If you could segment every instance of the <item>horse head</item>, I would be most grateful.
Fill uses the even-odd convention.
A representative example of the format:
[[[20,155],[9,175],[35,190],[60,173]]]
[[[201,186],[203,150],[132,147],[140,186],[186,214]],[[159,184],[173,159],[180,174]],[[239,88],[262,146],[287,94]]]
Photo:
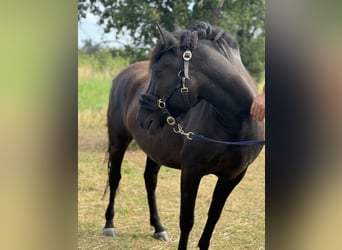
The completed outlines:
[[[168,32],[157,25],[158,30],[160,35],[160,39],[152,51],[150,61],[151,78],[146,93],[142,94],[139,99],[140,107],[137,117],[138,121],[142,127],[149,130],[149,133],[153,134],[163,127],[166,123],[172,126],[176,124],[176,120],[179,115],[185,113],[202,99],[208,100],[211,104],[223,107],[223,113],[231,111],[229,106],[227,110],[223,104],[229,95],[234,98],[234,90],[230,93],[225,93],[227,88],[225,81],[230,81],[233,85],[240,80],[249,81],[248,74],[241,61],[237,42],[223,31],[204,22],[201,22],[196,24],[188,30],[178,30],[172,33]],[[246,100],[251,103],[253,96],[251,92],[245,91],[249,96]],[[218,97],[219,94],[227,94],[227,96]],[[221,81],[223,87],[218,85]]]

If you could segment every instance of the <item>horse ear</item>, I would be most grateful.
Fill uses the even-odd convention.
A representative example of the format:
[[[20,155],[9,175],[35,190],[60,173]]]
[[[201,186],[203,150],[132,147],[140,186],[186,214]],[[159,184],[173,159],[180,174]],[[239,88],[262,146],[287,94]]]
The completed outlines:
[[[166,47],[170,47],[176,45],[177,43],[177,39],[170,33],[164,29],[158,24],[160,23],[156,23],[157,29],[159,33],[160,37],[160,38],[162,42]]]

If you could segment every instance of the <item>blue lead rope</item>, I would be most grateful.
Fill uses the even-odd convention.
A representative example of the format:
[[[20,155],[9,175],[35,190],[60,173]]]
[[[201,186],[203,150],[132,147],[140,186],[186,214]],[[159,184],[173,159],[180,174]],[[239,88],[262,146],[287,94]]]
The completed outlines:
[[[263,145],[265,144],[265,140],[255,140],[235,141],[236,142],[228,141],[222,141],[209,138],[205,137],[206,136],[196,134],[193,132],[184,132],[183,127],[178,123],[174,124],[169,123],[168,119],[167,118],[167,123],[174,126],[173,131],[174,133],[183,135],[184,136],[189,140],[218,143],[228,145],[240,145],[242,146],[247,145],[245,146],[252,145]]]
[[[222,141],[211,139],[201,135],[193,134],[192,133],[191,138],[190,136],[191,140],[202,141],[207,142],[211,142],[224,144],[229,145],[263,145],[265,144],[265,140],[255,140],[239,141],[235,142],[227,141]]]

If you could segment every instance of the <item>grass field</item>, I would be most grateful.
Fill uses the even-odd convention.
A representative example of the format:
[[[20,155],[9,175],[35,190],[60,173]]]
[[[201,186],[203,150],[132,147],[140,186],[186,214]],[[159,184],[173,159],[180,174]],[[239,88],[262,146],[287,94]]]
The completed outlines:
[[[108,198],[101,200],[107,178],[107,171],[105,161],[105,156],[107,144],[106,131],[106,108],[111,80],[101,80],[97,79],[87,80],[80,78],[79,87],[79,112],[78,116],[79,130],[78,159],[78,249],[111,249],[134,250],[147,249],[176,249],[179,237],[179,208],[180,202],[179,184],[180,172],[175,170],[164,167],[160,171],[157,190],[157,198],[161,220],[171,237],[171,241],[167,242],[158,241],[152,238],[153,229],[149,224],[148,208],[143,176],[145,156],[140,150],[131,148],[126,153],[122,169],[122,177],[116,201],[116,215],[115,220],[117,237],[113,239],[102,236],[102,230],[105,221],[104,216]],[[265,224],[264,189],[264,150],[250,167],[245,177],[228,199],[213,235],[210,249],[226,250],[241,249],[264,249]],[[205,223],[213,189],[217,178],[211,175],[203,178],[198,194],[195,213],[195,224],[190,234],[188,249],[197,249],[196,247]]]

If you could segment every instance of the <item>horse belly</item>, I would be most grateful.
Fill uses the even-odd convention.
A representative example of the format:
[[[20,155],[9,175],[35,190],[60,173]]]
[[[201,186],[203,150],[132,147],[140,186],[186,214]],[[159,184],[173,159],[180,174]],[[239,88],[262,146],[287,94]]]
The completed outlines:
[[[162,165],[173,168],[177,169],[181,169],[180,162],[179,149],[170,148],[166,143],[165,141],[162,141],[157,138],[151,138],[148,140],[137,138],[135,138],[135,139],[142,150],[154,161]]]
[[[234,146],[229,149],[231,150],[226,150],[218,159],[216,165],[217,165],[215,173],[218,176],[231,179],[236,177],[237,176],[243,171],[254,161],[255,157],[255,150],[254,150],[248,146],[238,146],[238,148],[233,148],[237,146]]]

